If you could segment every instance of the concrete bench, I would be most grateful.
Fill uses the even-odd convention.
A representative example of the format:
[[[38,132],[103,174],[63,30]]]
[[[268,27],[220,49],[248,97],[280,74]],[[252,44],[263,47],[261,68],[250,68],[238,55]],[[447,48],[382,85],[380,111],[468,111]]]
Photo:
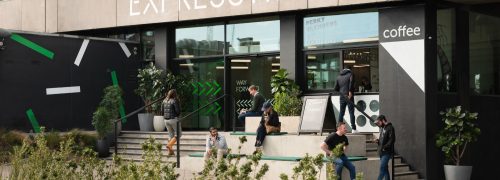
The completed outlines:
[[[246,135],[251,136],[255,136],[258,134],[255,132],[233,132],[231,133],[230,134],[230,135],[241,136]],[[289,133],[286,132],[274,132],[269,134],[266,136],[270,136],[285,135]]]
[[[285,156],[275,156],[263,155],[260,160],[282,161],[299,161],[303,159],[304,157]],[[351,161],[360,161],[367,160],[367,157],[359,156],[348,156],[348,159]],[[203,157],[204,153],[191,153],[193,154],[189,154],[190,157]],[[231,156],[236,157],[240,156],[238,157],[248,156],[244,154],[227,154],[229,155],[224,155],[224,157]],[[325,162],[330,162],[330,160],[325,157],[323,160]]]
[[[291,134],[297,134],[300,123],[300,116],[280,116],[279,119],[281,123],[281,131],[283,132],[287,132]],[[255,132],[257,129],[259,125],[261,118],[260,116],[256,117],[246,117],[245,122],[245,132]]]

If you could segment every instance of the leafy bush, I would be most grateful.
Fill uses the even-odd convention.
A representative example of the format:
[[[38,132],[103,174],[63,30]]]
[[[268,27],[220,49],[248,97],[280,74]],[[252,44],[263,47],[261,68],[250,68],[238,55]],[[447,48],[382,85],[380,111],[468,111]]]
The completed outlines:
[[[119,108],[122,102],[123,102],[122,97],[122,91],[120,87],[112,85],[113,86],[109,86],[104,89],[104,94],[101,101],[99,105],[108,109],[111,114],[113,118],[115,118],[119,117]]]
[[[121,89],[117,86],[112,85],[104,88],[104,94],[98,108],[93,114],[92,124],[96,130],[98,134],[99,139],[104,139],[104,137],[113,131],[114,126],[113,121],[119,117],[119,108],[122,101],[122,93]]]
[[[27,134],[19,131],[8,131],[4,129],[0,129],[0,163],[3,163],[10,162],[11,158],[9,154],[13,152],[13,148],[14,146],[18,146],[22,144],[24,139],[30,140],[27,138],[29,138]]]
[[[107,108],[103,107],[98,107],[96,111],[94,112],[92,120],[92,124],[96,130],[98,135],[99,140],[100,139],[104,139],[106,136],[108,134],[113,131],[112,130],[113,126],[112,121],[113,120],[112,115]]]
[[[444,128],[437,135],[436,144],[445,154],[447,161],[451,161],[457,166],[459,166],[461,162],[461,159],[469,143],[475,142],[480,134],[480,130],[475,123],[476,123],[478,113],[471,113],[462,109],[460,105],[456,107],[446,109],[446,111],[442,111],[439,113],[443,116],[442,120],[445,124]]]
[[[294,81],[288,78],[288,73],[285,69],[281,69],[272,77],[271,82],[272,92],[274,95],[274,105],[273,103],[274,108],[280,115],[285,116],[296,116],[300,115],[302,106],[302,102],[299,96],[301,92],[300,91],[298,85],[296,85]]]
[[[246,157],[247,160],[244,164],[240,165],[240,161],[242,160],[242,156],[233,156],[229,155],[224,159],[217,161],[216,156],[217,151],[214,149],[209,159],[205,163],[204,168],[200,173],[199,171],[200,176],[196,178],[196,174],[194,179],[198,180],[211,179],[229,179],[233,180],[246,179],[262,179],[269,169],[269,165],[264,164],[258,169],[262,156],[262,152],[258,151],[252,155]],[[247,141],[246,136],[239,137],[240,143],[238,147],[238,154],[240,154],[242,145]],[[231,150],[227,153],[230,154]]]
[[[47,145],[47,137],[44,132],[44,128],[42,128],[42,133],[35,135],[35,145],[30,145],[27,139],[24,140],[22,146],[15,146],[12,161],[12,170],[8,178],[13,180],[30,179],[165,179],[170,180],[175,179],[180,176],[175,173],[175,164],[171,163],[161,164],[161,145],[151,138],[146,141],[142,147],[145,153],[143,157],[145,160],[142,164],[137,164],[133,162],[126,162],[115,156],[112,163],[106,163],[106,161],[97,158],[97,153],[89,148],[84,148],[83,150],[75,149],[75,144],[74,140],[77,133],[68,133],[66,138],[60,143],[60,148],[52,150]]]

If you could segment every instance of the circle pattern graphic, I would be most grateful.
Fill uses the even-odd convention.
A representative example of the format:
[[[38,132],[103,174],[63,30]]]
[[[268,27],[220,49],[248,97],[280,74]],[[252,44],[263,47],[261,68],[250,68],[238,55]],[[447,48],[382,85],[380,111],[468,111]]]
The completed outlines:
[[[372,127],[376,127],[376,124],[374,122],[370,121],[370,123]],[[371,118],[375,120],[377,120],[375,119],[379,116],[376,115],[371,116]]]
[[[371,104],[369,105],[371,110],[374,112],[377,112],[379,110],[379,106],[380,106],[378,101],[377,100],[373,100],[369,103]]]
[[[361,100],[357,102],[357,106],[359,107],[361,111],[365,111],[366,109],[366,102],[362,100]]]
[[[364,127],[366,124],[366,117],[363,115],[361,115],[356,118],[357,125],[361,126],[359,127]]]

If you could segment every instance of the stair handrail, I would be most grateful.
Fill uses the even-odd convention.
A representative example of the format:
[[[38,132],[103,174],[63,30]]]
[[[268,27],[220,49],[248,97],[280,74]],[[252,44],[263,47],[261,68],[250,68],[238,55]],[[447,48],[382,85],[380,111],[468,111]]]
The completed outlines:
[[[118,152],[118,145],[117,141],[118,135],[118,130],[117,126],[118,122],[121,122],[122,120],[132,116],[133,115],[137,114],[147,107],[151,106],[154,104],[159,102],[163,100],[166,96],[163,96],[143,106],[128,114],[122,117],[115,120],[113,120],[114,130],[114,141],[115,143],[114,152],[117,156]]]
[[[225,94],[211,101],[205,105],[199,108],[184,116],[179,118],[176,124],[177,129],[176,133],[176,137],[180,137],[180,122],[196,113],[197,112],[205,108],[223,98],[230,95],[227,94]],[[176,156],[177,160],[176,164],[177,168],[180,168],[180,142],[181,138],[177,138],[176,147]]]

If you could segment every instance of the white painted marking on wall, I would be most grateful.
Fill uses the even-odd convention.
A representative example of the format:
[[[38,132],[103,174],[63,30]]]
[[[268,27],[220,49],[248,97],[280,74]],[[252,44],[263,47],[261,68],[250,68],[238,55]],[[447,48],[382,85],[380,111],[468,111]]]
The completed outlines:
[[[86,38],[83,42],[81,47],[75,60],[74,64],[77,66],[79,66],[83,57],[83,54],[84,56],[86,50],[89,43],[89,40],[87,39]]]
[[[425,93],[425,54],[424,39],[419,40],[401,41],[380,43],[395,60],[419,87]]]
[[[128,59],[130,57],[131,55],[131,54],[128,48],[125,44],[125,43],[120,42],[119,44],[126,55]]]
[[[70,87],[66,87],[50,88],[46,88],[46,94],[49,95],[61,94],[76,93],[80,93],[80,86],[74,86]]]

